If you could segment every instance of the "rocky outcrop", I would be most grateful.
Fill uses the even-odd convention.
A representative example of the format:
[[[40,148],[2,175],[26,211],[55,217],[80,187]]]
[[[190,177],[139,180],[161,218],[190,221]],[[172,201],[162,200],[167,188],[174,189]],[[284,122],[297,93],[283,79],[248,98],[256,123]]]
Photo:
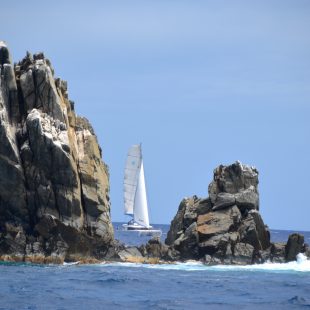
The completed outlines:
[[[108,250],[114,238],[110,215],[109,188],[109,176],[107,167],[102,160],[102,153],[93,129],[87,120],[76,115],[74,109],[74,103],[68,99],[67,82],[54,77],[54,71],[49,60],[41,53],[32,55],[28,52],[24,59],[13,66],[8,48],[5,43],[1,41],[0,46],[0,175],[0,257],[10,254],[25,259],[36,256],[45,257],[57,256],[61,259],[76,255],[102,257]]]
[[[302,252],[303,252],[304,246],[304,236],[300,234],[296,233],[295,233],[289,236],[287,243],[285,247],[285,257],[286,261],[293,261],[296,259],[296,255]]]
[[[200,259],[209,264],[242,264],[261,263],[267,261],[282,262],[296,259],[296,255],[301,252],[305,252],[304,239],[298,234],[290,236],[287,244],[270,243],[270,233],[259,212],[258,171],[253,167],[237,162],[228,166],[221,165],[214,170],[214,178],[209,187],[209,197],[201,199],[196,196],[183,199],[173,220],[165,242],[169,247],[170,251],[175,250],[174,256],[180,259]]]
[[[121,245],[115,253],[112,259],[121,261],[125,262],[142,263],[147,263],[151,264],[158,263],[165,263],[173,261],[177,261],[179,258],[178,253],[174,250],[161,242],[159,237],[154,236],[154,237],[147,242],[147,243],[142,245],[138,247],[134,246],[129,246]]]

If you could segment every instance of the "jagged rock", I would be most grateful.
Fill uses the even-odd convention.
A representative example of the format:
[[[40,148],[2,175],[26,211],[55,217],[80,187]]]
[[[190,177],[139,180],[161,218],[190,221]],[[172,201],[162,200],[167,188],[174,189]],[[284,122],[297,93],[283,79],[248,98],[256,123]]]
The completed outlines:
[[[285,244],[283,243],[273,243],[271,247],[271,258],[272,262],[278,263],[282,263],[285,262]]]
[[[183,220],[183,228],[186,229],[194,222],[196,221],[197,217],[197,211],[196,213],[197,206],[200,202],[200,201],[197,196],[194,195],[194,196],[186,200],[184,213]]]
[[[225,234],[221,234],[213,236],[209,238],[205,241],[199,243],[200,253],[213,255],[217,252],[220,256],[224,256],[225,254],[230,241],[230,235],[231,234],[227,233]]]
[[[76,128],[75,126],[78,148],[78,170],[81,182],[82,201],[85,202],[83,206],[86,212],[89,225],[92,229],[92,233],[105,238],[110,235],[110,233],[113,229],[110,216],[109,177],[108,167],[101,161],[101,150],[99,146],[93,129],[87,119],[78,117],[76,120]]]
[[[236,204],[239,208],[241,211],[248,210],[253,210],[251,209],[258,210],[259,208],[259,197],[257,191],[254,186],[251,186],[247,189],[242,191],[235,194]]]
[[[269,262],[272,260],[271,257],[271,246],[265,250],[255,251],[254,252],[253,259],[253,263],[258,264]]]
[[[184,199],[181,203],[177,215],[173,220],[171,226],[166,242],[170,247],[178,252],[181,259],[202,259],[209,264],[243,264],[266,261],[273,256],[276,260],[278,255],[276,250],[271,251],[270,236],[268,228],[264,223],[258,211],[259,206],[258,185],[258,171],[254,168],[237,162],[228,166],[220,166],[214,170],[214,178],[208,187],[209,193],[209,198],[200,199],[196,196]]]
[[[0,252],[0,256],[7,255],[9,254],[18,257],[22,258],[24,254],[25,245],[26,241],[26,236],[22,226],[11,222],[6,222],[4,226],[2,229],[3,231],[0,238],[0,245],[1,243]]]
[[[215,200],[214,207],[211,209],[214,211],[226,208],[230,206],[232,206],[236,204],[236,199],[234,195],[229,193],[224,193],[218,193]]]
[[[118,251],[119,258],[123,261],[130,261],[134,259],[141,258],[143,257],[141,253],[138,249],[137,247],[127,247],[119,252]]]
[[[0,41],[0,201],[0,231],[1,235],[0,254],[14,248],[30,259],[34,256],[56,256],[60,259],[77,255],[102,255],[113,242],[113,231],[110,215],[109,188],[109,178],[108,169],[101,159],[102,153],[93,129],[87,120],[76,116],[71,102],[68,98],[67,82],[54,78],[54,71],[48,59],[41,52],[32,56],[29,52],[22,61],[13,67],[7,45]],[[24,239],[16,239],[11,230],[5,228],[8,222],[15,227],[19,227],[20,235],[25,235]],[[48,224],[48,216],[57,227],[42,229],[42,223]],[[82,243],[80,248],[73,245],[71,239]],[[94,246],[95,242],[101,250],[96,252]],[[60,238],[53,236],[56,232],[60,234]],[[16,244],[25,249],[19,251]],[[46,237],[47,231],[53,235]]]
[[[174,218],[171,222],[169,231],[168,231],[166,240],[165,241],[166,244],[169,245],[173,244],[173,243],[178,237],[180,231],[182,234],[183,228],[183,219],[185,211],[186,205],[186,199],[183,199],[180,204],[178,209],[177,213]]]
[[[307,258],[310,258],[310,246],[307,244],[305,244],[304,247],[304,251],[303,251]]]
[[[265,225],[260,215],[256,210],[252,210],[243,220],[241,226],[240,224],[239,230],[241,242],[244,242],[250,244],[254,247],[256,251],[263,250],[267,249],[270,245],[270,234],[268,229]]]
[[[118,260],[119,258],[119,257],[118,253],[126,248],[126,247],[123,243],[118,240],[114,239],[110,244],[110,246],[107,251],[104,258],[107,260]]]
[[[9,64],[11,63],[10,58],[10,54],[8,49],[4,41],[0,41],[0,65],[3,66],[5,64]]]
[[[285,258],[287,262],[296,260],[296,258],[297,254],[301,253],[303,249],[304,245],[304,236],[300,234],[296,233],[295,233],[289,236],[287,243],[285,247]]]
[[[218,258],[207,254],[206,256],[205,254],[204,260],[203,260],[205,264],[210,265],[215,265],[222,264],[222,260]]]
[[[99,259],[106,257],[108,251],[110,250],[111,244],[107,244],[104,239],[94,236],[90,236],[85,232],[81,232],[74,227],[65,224],[52,216],[45,215],[35,227],[35,232],[40,236],[38,240],[40,240],[43,246],[45,255],[51,257],[56,256],[63,261],[65,260],[70,261],[78,260],[82,258],[91,258],[91,257]]]
[[[159,238],[157,237],[153,237],[153,238],[149,240],[145,247],[146,252],[148,257],[157,258],[166,258],[168,250],[168,247],[164,244],[161,243]]]
[[[253,259],[254,248],[252,245],[245,243],[237,243],[234,248],[234,254],[232,259],[232,263],[235,264],[251,264]]]
[[[16,93],[17,89],[14,74],[13,67],[10,60],[9,52],[4,42],[0,41],[0,48],[1,61],[0,70],[0,172],[0,223],[4,226],[7,219],[18,222],[22,222],[25,227],[29,222],[28,212],[26,200],[26,193],[24,175],[22,165],[20,159],[16,134],[16,127],[14,123],[15,119],[12,114],[18,104],[16,102]],[[12,195],[12,189],[14,189],[14,195]]]
[[[178,211],[175,217],[171,222],[170,229],[167,235],[165,242],[168,245],[172,244],[175,240],[179,238],[183,231],[184,231],[194,222],[196,222],[198,215],[205,210],[209,210],[211,207],[208,200],[204,199],[198,199],[196,195],[190,198],[186,198],[182,200],[179,206]]]
[[[174,248],[180,253],[182,253],[182,258],[184,259],[197,258],[199,257],[198,237],[197,224],[198,223],[194,222],[185,230],[185,232],[180,235],[178,239],[174,241]]]
[[[197,229],[199,236],[199,240],[203,241],[204,240],[215,235],[222,234],[228,232],[235,226],[240,222],[241,216],[239,209],[235,206],[223,210],[219,210],[215,212],[210,212],[199,216],[197,220]]]
[[[210,198],[205,198],[207,199],[201,199],[196,207],[196,210],[197,216],[200,215],[204,214],[212,210],[212,206]]]
[[[213,210],[224,208],[228,206],[236,204],[242,212],[253,209],[259,209],[259,198],[257,186],[258,186],[258,171],[253,167],[244,165],[237,161],[237,162],[229,166],[225,166],[221,165],[214,170],[214,179],[209,186],[209,194],[212,204],[214,205]]]
[[[177,261],[181,260],[181,256],[180,252],[176,250],[176,249],[172,247],[168,247],[168,250],[165,258],[167,259],[165,260],[172,261]]]
[[[258,172],[256,168],[244,165],[237,161],[237,162],[231,165],[227,166],[221,165],[214,170],[214,179],[209,186],[209,195],[213,203],[215,202],[217,194],[221,192],[235,194],[239,192],[247,189],[251,186],[257,189],[258,181]]]

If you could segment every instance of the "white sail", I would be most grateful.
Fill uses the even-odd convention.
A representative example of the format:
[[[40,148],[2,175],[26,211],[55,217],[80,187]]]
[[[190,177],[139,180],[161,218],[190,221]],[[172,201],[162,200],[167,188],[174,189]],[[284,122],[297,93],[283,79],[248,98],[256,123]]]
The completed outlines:
[[[124,179],[124,198],[125,214],[132,215],[134,214],[134,204],[136,191],[141,164],[142,157],[141,152],[141,145],[133,145],[129,150],[126,163]]]
[[[143,162],[141,158],[141,166],[140,166],[136,191],[134,202],[134,221],[137,223],[146,227],[149,227],[149,220],[148,211],[147,200],[145,182],[144,171]]]

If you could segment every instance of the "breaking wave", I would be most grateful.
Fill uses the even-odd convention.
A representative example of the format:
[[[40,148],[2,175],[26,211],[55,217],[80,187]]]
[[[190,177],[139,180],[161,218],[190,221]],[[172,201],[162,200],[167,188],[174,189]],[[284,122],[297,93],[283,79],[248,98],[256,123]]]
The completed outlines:
[[[130,263],[115,263],[101,264],[105,267],[113,266],[124,267],[156,269],[165,270],[197,271],[244,271],[281,272],[310,272],[310,261],[305,255],[300,253],[296,256],[297,260],[292,262],[284,263],[272,263],[268,262],[263,264],[247,265],[243,266],[229,265],[223,265],[209,266],[202,263],[194,261],[190,261],[182,263],[181,262],[172,264],[152,264]]]

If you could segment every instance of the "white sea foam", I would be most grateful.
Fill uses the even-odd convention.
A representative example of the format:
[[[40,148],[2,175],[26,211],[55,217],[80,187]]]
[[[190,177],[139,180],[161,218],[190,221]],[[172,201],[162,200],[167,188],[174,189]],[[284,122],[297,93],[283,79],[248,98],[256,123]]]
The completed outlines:
[[[297,259],[298,260],[287,263],[272,263],[268,262],[263,264],[250,265],[242,266],[217,266],[211,267],[215,269],[234,270],[240,270],[261,271],[291,271],[306,272],[310,272],[310,262],[304,254],[301,253],[297,255]]]
[[[131,267],[135,268],[139,267],[151,269],[170,270],[195,271],[251,271],[274,272],[310,272],[310,260],[304,255],[300,253],[297,256],[297,260],[292,262],[286,263],[267,263],[261,264],[240,266],[232,265],[223,265],[209,266],[204,264],[200,262],[193,261],[189,261],[184,263],[164,264],[151,264],[129,263],[112,263],[104,264],[102,265],[108,267],[108,266]]]

